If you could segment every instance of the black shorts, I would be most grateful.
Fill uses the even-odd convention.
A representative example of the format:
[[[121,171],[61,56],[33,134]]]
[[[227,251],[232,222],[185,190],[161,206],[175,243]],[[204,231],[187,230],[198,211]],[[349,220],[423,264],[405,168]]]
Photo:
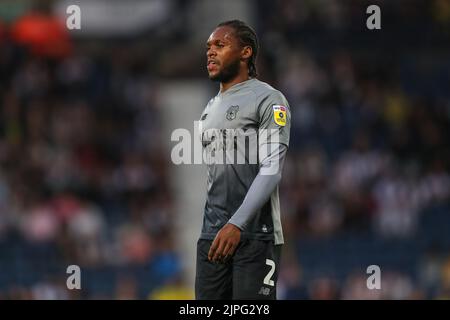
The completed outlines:
[[[212,243],[211,240],[199,239],[197,245],[197,259],[195,289],[196,299],[201,300],[254,299],[261,300],[265,299],[276,300],[276,286],[278,275],[281,250],[281,245],[274,245],[273,241],[267,241],[247,239],[242,239],[237,248],[232,258],[224,263],[213,263],[208,260],[208,252]]]

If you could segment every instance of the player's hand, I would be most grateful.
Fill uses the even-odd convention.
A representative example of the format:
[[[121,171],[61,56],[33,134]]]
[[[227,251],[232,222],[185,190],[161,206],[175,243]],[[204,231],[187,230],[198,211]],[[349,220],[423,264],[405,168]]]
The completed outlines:
[[[210,248],[208,255],[208,260],[212,262],[224,262],[233,255],[235,250],[239,243],[241,235],[241,230],[233,224],[227,223],[217,234]]]

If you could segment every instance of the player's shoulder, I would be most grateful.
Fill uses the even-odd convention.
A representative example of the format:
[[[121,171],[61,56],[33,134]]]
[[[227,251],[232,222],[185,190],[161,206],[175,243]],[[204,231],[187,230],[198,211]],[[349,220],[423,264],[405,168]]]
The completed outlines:
[[[269,84],[265,82],[255,79],[257,81],[253,81],[253,92],[255,93],[257,106],[260,108],[266,105],[272,105],[274,104],[287,106],[288,104],[287,100],[281,91],[275,88]]]
[[[253,79],[256,80],[252,82],[252,89],[254,92],[257,98],[257,100],[263,100],[268,98],[272,98],[276,100],[286,100],[286,99],[282,92],[271,85],[267,83],[257,79]]]
[[[206,106],[208,107],[209,106],[216,101],[216,100],[218,96],[217,95],[211,98],[210,99],[207,104]]]

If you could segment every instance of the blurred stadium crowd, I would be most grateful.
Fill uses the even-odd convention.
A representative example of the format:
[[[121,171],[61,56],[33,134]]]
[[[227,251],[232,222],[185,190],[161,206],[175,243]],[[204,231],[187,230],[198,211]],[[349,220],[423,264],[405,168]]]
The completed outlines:
[[[369,32],[365,27],[365,6],[359,1],[264,1],[252,2],[255,17],[253,22],[263,47],[258,62],[259,78],[272,84],[286,95],[292,110],[291,144],[280,191],[286,241],[280,274],[279,299],[431,299],[450,298],[450,231],[449,178],[450,78],[450,3],[446,0],[395,2],[377,1],[382,8],[382,31]],[[158,84],[160,80],[205,78],[203,49],[188,41],[191,35],[184,26],[189,20],[181,14],[178,23],[168,24],[166,31],[103,41],[72,39],[63,26],[46,24],[52,35],[36,39],[34,32],[43,18],[53,21],[52,14],[41,12],[38,16],[25,14],[0,23],[0,299],[142,299],[193,298],[193,292],[182,280],[183,267],[173,238],[174,195],[168,182],[170,173],[169,138],[161,135],[161,104],[158,99]],[[82,290],[66,290],[66,267],[77,263],[83,270]],[[366,268],[373,264],[381,266],[383,290],[368,290]],[[169,1],[174,12],[189,12],[190,1]]]

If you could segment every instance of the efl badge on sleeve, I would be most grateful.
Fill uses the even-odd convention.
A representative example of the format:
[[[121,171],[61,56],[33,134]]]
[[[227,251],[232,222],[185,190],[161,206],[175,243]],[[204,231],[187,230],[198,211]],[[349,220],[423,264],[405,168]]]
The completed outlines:
[[[275,123],[279,125],[280,126],[285,126],[286,124],[286,107],[281,105],[273,105],[274,119]]]

